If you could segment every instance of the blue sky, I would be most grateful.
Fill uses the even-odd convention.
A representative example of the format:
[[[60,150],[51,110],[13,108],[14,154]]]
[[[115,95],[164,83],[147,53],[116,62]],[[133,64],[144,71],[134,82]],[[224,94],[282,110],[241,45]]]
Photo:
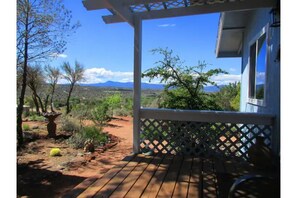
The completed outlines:
[[[100,17],[110,13],[106,10],[87,11],[80,0],[65,0],[66,7],[72,11],[73,17],[73,21],[80,21],[81,27],[68,40],[67,50],[51,64],[57,66],[61,65],[64,61],[68,61],[70,64],[74,65],[75,60],[83,64],[86,69],[85,75],[87,80],[83,83],[93,83],[104,82],[109,80],[122,82],[133,81],[133,40],[134,32],[132,27],[127,23],[105,24]],[[150,52],[152,49],[161,47],[171,49],[185,61],[185,65],[197,65],[198,61],[204,61],[210,64],[207,69],[216,68],[221,68],[229,72],[229,75],[220,76],[213,79],[220,84],[223,84],[240,80],[240,72],[241,58],[231,58],[217,59],[215,56],[215,48],[218,28],[219,14],[211,14],[209,15],[201,15],[153,20],[147,20],[143,21],[142,72],[147,69],[153,67],[155,62],[161,59],[161,56],[154,55]],[[143,79],[142,82],[147,82],[147,79]]]

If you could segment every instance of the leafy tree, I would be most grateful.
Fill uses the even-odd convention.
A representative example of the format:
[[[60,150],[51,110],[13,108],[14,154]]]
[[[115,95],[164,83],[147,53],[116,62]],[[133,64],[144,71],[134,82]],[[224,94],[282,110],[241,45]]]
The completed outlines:
[[[240,97],[240,83],[236,82],[234,83],[230,83],[227,85],[222,87],[219,92],[217,92],[215,96],[218,103],[223,110],[236,111],[240,110],[239,109],[239,100],[238,100]],[[238,98],[235,100],[236,96]]]
[[[62,66],[62,70],[65,72],[64,77],[68,82],[69,80],[70,85],[70,89],[69,90],[67,99],[66,104],[67,108],[66,110],[66,114],[69,114],[71,110],[70,107],[70,100],[73,89],[75,84],[79,81],[83,80],[84,76],[83,77],[84,72],[84,68],[82,64],[81,64],[76,61],[75,62],[75,66],[73,69],[70,65],[69,62],[64,62]]]
[[[240,107],[240,94],[241,84],[239,83],[237,83],[236,92],[237,92],[235,97],[231,100],[231,106],[234,110],[239,111]]]
[[[71,20],[71,12],[65,8],[61,0],[17,0],[17,47],[16,45],[17,53],[17,74],[22,76],[21,81],[17,83],[21,90],[18,102],[17,113],[17,134],[18,144],[22,145],[23,141],[22,122],[22,116],[27,80],[27,75],[28,63],[35,61],[39,61],[46,60],[64,51],[66,46],[66,39],[71,33],[75,31],[79,24],[72,25]]]
[[[108,108],[108,104],[105,100],[101,101],[100,102],[91,112],[91,118],[94,123],[100,127],[101,127],[106,124],[106,122],[110,119],[108,115],[107,114]]]
[[[28,87],[32,90],[33,93],[32,98],[34,102],[36,109],[37,114],[40,115],[40,112],[39,107],[41,107],[43,113],[44,111],[45,113],[45,109],[42,101],[40,96],[38,95],[38,91],[45,82],[44,81],[44,76],[41,67],[38,65],[33,66],[35,67],[28,66],[27,75],[28,75],[27,82]]]
[[[59,68],[53,67],[49,65],[46,65],[44,69],[46,74],[48,77],[50,88],[50,101],[51,111],[54,112],[53,105],[53,98],[55,91],[57,83],[61,75]]]
[[[122,95],[120,94],[116,94],[112,95],[106,98],[106,102],[111,112],[111,116],[113,116],[113,110],[117,108],[121,108]]]
[[[213,97],[209,94],[204,92],[203,87],[210,84],[215,85],[217,84],[211,80],[211,77],[226,72],[221,69],[212,69],[205,72],[203,71],[207,65],[205,62],[201,62],[196,66],[183,66],[183,63],[177,55],[173,55],[173,50],[164,49],[152,49],[153,54],[157,53],[163,56],[163,60],[156,62],[157,66],[153,68],[146,70],[142,75],[142,77],[147,77],[151,80],[155,78],[160,78],[162,82],[166,84],[164,90],[163,96],[162,97],[163,101],[160,105],[160,107],[178,109],[197,109],[201,110],[214,109],[219,109],[219,107],[216,103]]]

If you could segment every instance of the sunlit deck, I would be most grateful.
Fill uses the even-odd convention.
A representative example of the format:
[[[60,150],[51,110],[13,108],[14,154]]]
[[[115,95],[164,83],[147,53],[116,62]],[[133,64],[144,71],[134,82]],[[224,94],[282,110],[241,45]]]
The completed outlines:
[[[228,197],[229,190],[235,180],[243,175],[260,174],[260,172],[255,170],[251,164],[247,163],[240,163],[228,160],[192,157],[188,156],[170,155],[161,155],[147,156],[142,154],[126,156],[120,163],[110,170],[102,177],[98,179],[87,179],[63,197],[154,197]],[[278,180],[277,179],[267,184],[257,184],[256,186],[262,185],[260,189],[269,197],[272,195],[277,195]],[[256,185],[248,184],[248,186],[235,192],[235,195],[242,197],[257,197],[257,190],[253,188],[253,193],[248,190]],[[274,183],[276,188],[270,188]],[[277,171],[273,173],[277,176]],[[268,191],[266,187],[270,187]]]

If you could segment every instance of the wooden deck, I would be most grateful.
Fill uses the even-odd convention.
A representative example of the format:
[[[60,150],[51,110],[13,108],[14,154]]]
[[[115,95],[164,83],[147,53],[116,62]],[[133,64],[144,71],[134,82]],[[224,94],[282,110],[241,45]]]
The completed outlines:
[[[134,197],[210,197],[228,197],[229,190],[235,179],[242,175],[247,174],[254,173],[253,166],[246,164],[239,164],[228,160],[210,159],[169,155],[162,155],[148,156],[140,154],[125,157],[120,163],[111,169],[102,177],[98,179],[94,178],[87,179],[63,197]]]

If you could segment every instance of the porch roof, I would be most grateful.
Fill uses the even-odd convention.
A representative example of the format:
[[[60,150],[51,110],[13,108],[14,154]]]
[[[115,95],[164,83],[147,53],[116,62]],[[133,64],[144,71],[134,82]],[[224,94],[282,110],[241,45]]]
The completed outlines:
[[[219,23],[219,24],[216,47],[215,52],[216,50],[216,55],[218,58],[229,57],[241,57],[242,53],[242,47],[243,37],[244,31],[248,22],[250,18],[249,16],[254,11],[250,10],[245,10],[243,11],[225,12],[221,13]]]
[[[264,7],[271,7],[275,5],[275,0],[207,0],[83,0],[83,3],[87,10],[108,9],[112,15],[102,16],[103,19],[106,24],[122,22],[128,22],[132,26],[134,26],[135,17],[142,19],[155,19],[181,16],[221,12],[244,10],[247,10]]]

